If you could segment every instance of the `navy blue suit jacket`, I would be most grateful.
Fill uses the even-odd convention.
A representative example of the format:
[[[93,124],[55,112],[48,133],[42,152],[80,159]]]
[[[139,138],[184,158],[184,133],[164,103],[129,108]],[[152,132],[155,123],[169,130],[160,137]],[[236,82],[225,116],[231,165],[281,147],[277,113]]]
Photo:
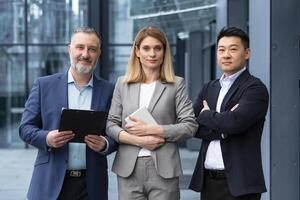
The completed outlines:
[[[202,144],[193,176],[191,181],[190,188],[196,191],[201,192],[203,188],[204,178],[204,165],[206,153],[210,142],[213,140],[220,140],[222,153],[229,190],[233,196],[237,196],[254,193],[261,193],[266,191],[262,167],[261,148],[261,139],[265,117],[268,107],[268,92],[265,86],[260,80],[249,74],[248,70],[245,70],[235,81],[225,96],[221,106],[221,112],[217,113],[215,110],[219,93],[221,87],[218,79],[210,82],[204,86],[194,106],[195,115],[199,124],[199,129],[195,136],[202,139]],[[202,100],[206,100],[211,110],[207,110],[200,113],[203,107]],[[232,112],[231,110],[236,104],[240,105]]]
[[[67,82],[69,73],[65,72],[39,78],[35,82],[29,97],[25,105],[25,109],[22,118],[19,133],[22,140],[31,145],[38,148],[38,152],[29,189],[27,195],[28,200],[37,200],[41,199],[48,200],[56,200],[62,187],[67,166],[68,154],[68,145],[58,148],[49,148],[46,142],[46,137],[49,131],[59,128],[60,116],[62,108],[68,108],[68,86]],[[108,200],[108,185],[107,162],[106,156],[94,151],[87,146],[86,151],[86,166],[87,170],[86,174],[87,188],[89,199],[94,200],[99,199],[104,200]],[[108,112],[110,107],[112,95],[114,89],[114,85],[104,80],[94,77],[93,82],[93,89],[91,109],[98,111],[103,111]],[[107,137],[109,144],[108,154],[115,150],[118,145],[109,137]]]

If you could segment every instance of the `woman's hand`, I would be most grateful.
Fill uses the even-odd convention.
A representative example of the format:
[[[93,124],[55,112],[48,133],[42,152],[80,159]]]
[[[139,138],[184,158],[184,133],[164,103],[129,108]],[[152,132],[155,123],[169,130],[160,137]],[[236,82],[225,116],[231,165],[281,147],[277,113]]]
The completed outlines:
[[[154,136],[164,138],[162,126],[158,125],[147,124],[141,120],[137,117],[131,116],[129,116],[129,118],[132,122],[130,124],[126,124],[125,126],[127,130],[128,133],[138,136]]]
[[[141,136],[143,137],[139,137],[138,144],[138,146],[145,148],[151,151],[152,151],[158,148],[164,144],[165,142],[165,140],[164,139],[160,137],[150,136]]]
[[[129,118],[132,122],[130,124],[126,124],[125,127],[129,133],[135,135],[139,136],[148,135],[146,134],[147,130],[147,124],[141,120],[137,117],[131,116],[129,116]]]
[[[153,136],[138,136],[131,134],[126,131],[122,130],[119,134],[119,142],[127,144],[129,144],[137,146],[151,150],[151,151],[156,149],[165,144],[165,139],[161,137]]]

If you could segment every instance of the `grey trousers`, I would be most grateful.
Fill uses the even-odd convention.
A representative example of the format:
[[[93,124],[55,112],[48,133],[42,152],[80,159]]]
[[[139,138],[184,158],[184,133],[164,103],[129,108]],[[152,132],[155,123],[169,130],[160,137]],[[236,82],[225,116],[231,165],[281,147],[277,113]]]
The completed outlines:
[[[119,200],[176,200],[180,199],[179,177],[172,178],[168,179],[163,178],[159,176],[154,165],[152,157],[139,157],[137,160],[134,171],[130,176],[125,178],[118,176],[118,192]]]

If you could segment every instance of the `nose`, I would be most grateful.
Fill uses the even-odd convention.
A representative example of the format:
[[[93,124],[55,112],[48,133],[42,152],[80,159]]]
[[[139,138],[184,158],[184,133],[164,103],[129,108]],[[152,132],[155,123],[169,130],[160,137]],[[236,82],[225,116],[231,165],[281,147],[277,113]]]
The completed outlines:
[[[150,54],[151,57],[155,57],[155,50],[153,49],[151,49],[149,54]]]
[[[226,49],[223,55],[223,57],[227,58],[231,57],[230,50],[228,49]]]
[[[86,47],[82,52],[82,57],[87,58],[89,55],[88,49]]]

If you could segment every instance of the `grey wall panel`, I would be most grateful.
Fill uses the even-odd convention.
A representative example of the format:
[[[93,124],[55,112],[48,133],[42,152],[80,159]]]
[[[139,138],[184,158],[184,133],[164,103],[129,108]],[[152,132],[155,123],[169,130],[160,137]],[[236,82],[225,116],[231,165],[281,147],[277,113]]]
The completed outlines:
[[[185,77],[189,94],[194,103],[199,93],[205,82],[203,60],[203,56],[202,52],[203,46],[203,32],[201,31],[196,31],[194,32],[190,32],[189,34],[189,38],[186,42],[186,48],[188,53],[186,53],[186,57],[185,72]],[[186,144],[188,149],[191,150],[199,150],[201,145],[201,141],[200,140],[195,138],[192,138],[188,140],[187,139]]]
[[[287,199],[294,200],[299,199],[299,69],[300,65],[299,60],[299,28],[300,22],[299,11],[299,0],[273,0],[271,6],[271,94],[272,103],[271,112],[271,120],[272,118],[271,128],[271,200],[278,200]]]
[[[207,47],[202,50],[203,60],[203,82],[206,83],[210,81],[212,76],[212,72],[211,65],[212,65],[211,58],[211,47]]]
[[[248,27],[248,0],[228,0],[228,4],[227,11],[228,12],[227,19],[228,26],[235,26],[247,31]]]
[[[204,83],[203,66],[203,57],[202,53],[203,43],[203,33],[200,31],[194,31],[196,32],[191,32],[189,35],[189,39],[187,43],[187,45],[188,59],[187,57],[188,62],[185,73],[185,76],[188,83],[188,86],[189,94],[192,100],[195,100],[198,94]]]
[[[216,4],[217,5],[216,22],[216,31],[218,32],[225,26],[227,26],[227,0],[218,0]]]
[[[270,0],[263,0],[265,1],[257,0],[250,0],[249,3],[249,33],[250,39],[251,57],[249,63],[249,69],[252,74],[260,78],[264,83],[270,92]],[[263,166],[266,183],[267,188],[268,192],[262,195],[262,200],[270,200],[270,112],[270,108],[266,117],[266,118],[262,140],[262,152]]]

